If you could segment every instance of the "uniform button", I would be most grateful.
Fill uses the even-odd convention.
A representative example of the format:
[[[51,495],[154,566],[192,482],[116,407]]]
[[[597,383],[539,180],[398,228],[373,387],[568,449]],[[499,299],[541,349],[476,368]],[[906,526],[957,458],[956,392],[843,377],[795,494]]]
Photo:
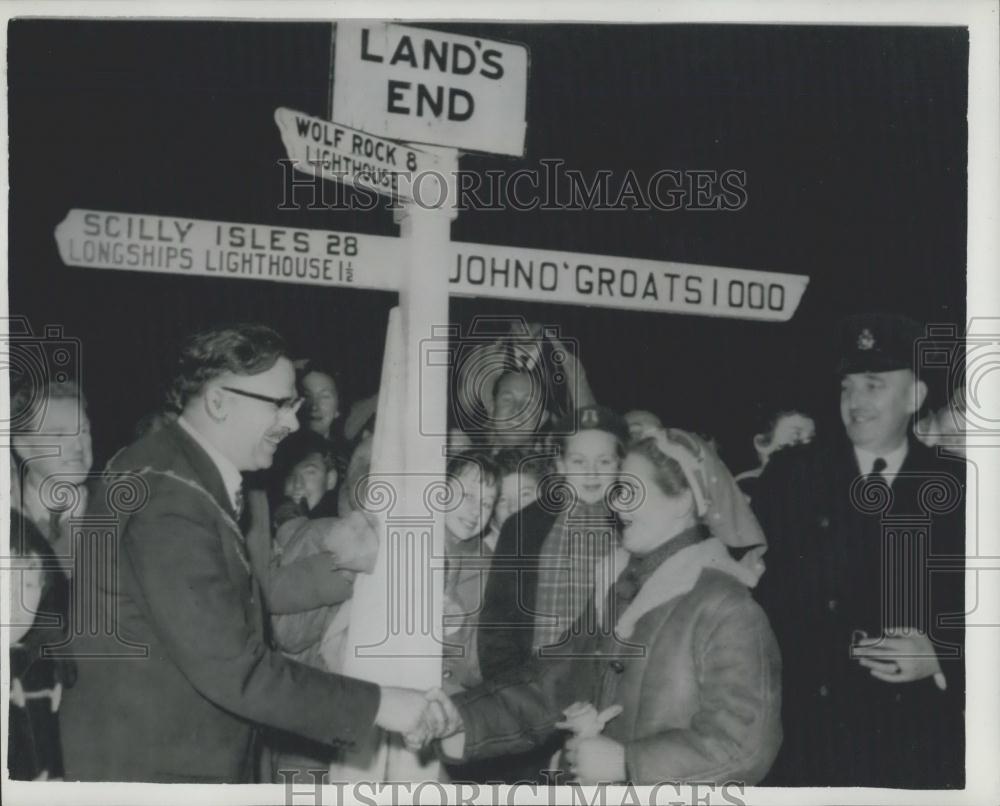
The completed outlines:
[[[829,691],[828,687],[824,684],[819,687],[819,693],[821,697],[825,698],[829,696]]]
[[[620,674],[624,672],[625,668],[624,663],[618,660],[610,661],[610,668],[615,672]]]
[[[835,599],[830,599],[827,604],[827,607],[830,612],[836,612],[838,605],[838,601]]]
[[[442,678],[445,679],[449,679],[452,675],[452,671],[450,670],[444,670],[442,673]]]
[[[820,528],[824,529],[828,529],[830,526],[830,521],[828,517],[823,516],[819,518],[818,525],[819,523]]]

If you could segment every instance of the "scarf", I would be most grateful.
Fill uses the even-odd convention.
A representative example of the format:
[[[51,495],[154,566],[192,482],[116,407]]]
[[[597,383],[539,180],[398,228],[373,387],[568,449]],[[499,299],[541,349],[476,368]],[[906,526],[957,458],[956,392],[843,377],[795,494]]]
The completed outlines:
[[[543,544],[541,551],[535,607],[536,614],[532,649],[563,643],[569,639],[568,633],[585,609],[597,586],[606,589],[600,582],[604,576],[610,577],[613,572],[610,559],[617,544],[617,531],[615,518],[602,501],[592,504],[578,502],[568,511],[560,515]]]

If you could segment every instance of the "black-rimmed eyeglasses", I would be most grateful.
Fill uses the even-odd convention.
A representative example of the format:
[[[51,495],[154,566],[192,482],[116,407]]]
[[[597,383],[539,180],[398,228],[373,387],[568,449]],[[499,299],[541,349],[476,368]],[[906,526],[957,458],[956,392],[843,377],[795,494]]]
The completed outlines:
[[[280,410],[287,410],[294,414],[301,406],[305,399],[300,396],[278,398],[258,393],[227,386],[221,387],[225,390],[241,396],[274,404]]]

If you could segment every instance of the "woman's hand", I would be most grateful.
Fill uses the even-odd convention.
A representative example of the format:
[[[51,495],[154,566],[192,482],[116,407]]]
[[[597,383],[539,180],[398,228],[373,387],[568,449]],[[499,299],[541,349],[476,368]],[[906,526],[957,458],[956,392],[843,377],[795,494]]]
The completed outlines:
[[[607,722],[619,715],[623,709],[621,705],[613,705],[598,714],[595,705],[589,703],[577,702],[562,711],[567,719],[557,723],[555,727],[571,731],[578,738],[587,738],[599,735],[603,730]]]
[[[612,739],[599,735],[589,738],[574,737],[567,741],[564,750],[563,757],[575,779],[580,783],[586,785],[609,784],[624,781],[627,775],[625,767],[625,749],[624,745]]]

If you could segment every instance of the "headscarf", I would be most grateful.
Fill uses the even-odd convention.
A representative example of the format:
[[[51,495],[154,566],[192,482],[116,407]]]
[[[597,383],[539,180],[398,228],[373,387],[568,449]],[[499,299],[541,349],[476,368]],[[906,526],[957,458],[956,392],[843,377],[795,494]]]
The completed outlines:
[[[731,548],[762,547],[755,555],[762,554],[767,542],[764,534],[745,497],[728,469],[715,452],[703,439],[689,432],[672,428],[658,430],[653,437],[656,447],[665,455],[677,461],[692,491],[698,515],[714,536]]]

